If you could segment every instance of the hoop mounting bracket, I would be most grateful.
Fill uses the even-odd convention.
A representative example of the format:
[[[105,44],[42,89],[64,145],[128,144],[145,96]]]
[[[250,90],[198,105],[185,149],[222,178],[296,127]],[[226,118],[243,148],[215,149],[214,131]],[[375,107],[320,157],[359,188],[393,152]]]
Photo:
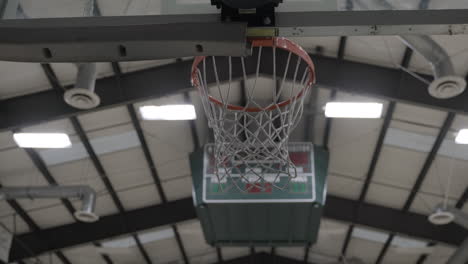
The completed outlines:
[[[211,0],[212,5],[214,5],[219,9],[221,9],[221,19],[223,22],[236,21],[247,22],[249,27],[258,27],[269,26],[267,27],[275,26],[275,8],[284,0],[248,0],[244,1],[224,0]]]

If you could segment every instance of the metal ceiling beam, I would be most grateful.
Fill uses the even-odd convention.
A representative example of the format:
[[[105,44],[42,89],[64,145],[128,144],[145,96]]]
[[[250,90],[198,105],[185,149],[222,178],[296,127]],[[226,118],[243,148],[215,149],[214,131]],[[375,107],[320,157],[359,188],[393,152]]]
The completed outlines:
[[[44,162],[38,153],[33,149],[27,148],[24,149],[32,161],[35,166],[41,173],[50,186],[58,185],[58,184],[47,168]],[[62,203],[68,211],[74,219],[74,214],[75,210],[71,202],[67,199],[63,198],[60,199]],[[65,264],[71,264],[70,260],[60,251],[56,251],[55,253],[58,258]],[[43,238],[42,243],[48,243],[47,238]]]
[[[35,62],[84,62],[141,60],[184,57],[198,55],[246,55],[248,51],[245,39],[248,31],[245,23],[221,23],[219,14],[187,14],[179,15],[127,16],[66,18],[20,19],[0,20],[0,60]],[[277,35],[286,37],[364,35],[443,35],[468,34],[468,9],[454,9],[450,10],[412,10],[346,11],[278,12],[276,16],[276,27],[265,30],[268,35]]]
[[[45,163],[35,150],[31,149],[25,149],[35,165],[46,179],[50,185],[58,185],[54,178],[49,171]],[[51,65],[47,63],[43,63],[41,66],[47,78],[53,89],[59,93],[61,93],[66,90],[61,84],[56,74]],[[74,216],[75,209],[71,203],[68,199],[61,199],[62,203],[70,214],[71,214],[74,219]],[[107,254],[101,253],[100,255],[107,264],[112,264],[113,262],[111,258]],[[100,243],[97,241],[93,241],[93,245],[96,247],[100,247]],[[77,117],[70,117],[70,121],[73,122]]]
[[[125,210],[122,203],[119,198],[103,166],[95,152],[81,124],[76,116],[71,116],[69,119],[72,125],[80,140],[85,148],[87,153],[100,177],[103,183],[111,197],[120,214],[125,214]],[[49,64],[42,64],[45,72],[54,89],[58,91],[59,93],[65,90],[58,80],[54,71]],[[149,256],[141,242],[139,237],[135,234],[132,234],[140,253],[147,264],[153,264]],[[112,262],[109,256],[105,254],[101,254],[101,257],[107,262]],[[70,203],[69,201],[63,199],[65,204]],[[99,243],[93,242],[94,245],[98,247]],[[68,211],[72,210],[68,205],[67,207]]]
[[[57,250],[92,242],[163,226],[172,225],[184,221],[195,219],[196,215],[191,197],[179,200],[129,211],[124,215],[118,214],[101,217],[100,221],[90,224],[74,223],[16,236],[36,254]],[[437,241],[453,245],[459,245],[468,235],[468,231],[456,225],[440,226],[434,226],[427,221],[427,216],[410,212],[402,215],[400,210],[364,203],[361,207],[360,213],[354,224],[362,225],[415,237],[426,240]],[[328,196],[324,213],[324,217],[340,221],[353,222],[353,212],[358,201],[332,196]],[[12,261],[30,256],[21,246],[14,242],[11,252]],[[48,244],[41,242],[47,238]]]
[[[134,128],[137,133],[138,138],[144,154],[146,161],[154,182],[156,186],[157,191],[161,200],[163,204],[167,204],[168,201],[160,178],[158,173],[150,150],[145,137],[143,130],[136,112],[134,106],[130,103],[127,108],[129,114]],[[175,235],[176,241],[185,264],[189,264],[190,262],[188,257],[182,240],[177,227],[174,223],[171,227]],[[121,87],[121,72],[120,68],[118,64],[113,64],[114,73],[115,73],[118,84],[117,87]],[[194,139],[194,144],[197,149],[198,147],[198,137],[195,128],[195,124],[193,119],[190,124],[192,132]]]
[[[59,185],[49,171],[45,163],[35,150],[31,149],[26,149],[26,151],[32,160],[35,165],[40,171],[50,185]],[[42,69],[53,89],[59,93],[65,91],[64,87],[61,84],[55,72],[50,64],[46,63],[41,65]],[[62,203],[70,214],[71,214],[74,219],[74,216],[75,209],[71,203],[68,199],[61,199]],[[112,264],[113,262],[111,258],[106,254],[101,253],[100,255],[107,264]],[[100,243],[95,240],[92,244],[97,247],[100,247]],[[72,122],[76,120],[76,117],[70,117],[70,121]]]
[[[429,153],[417,178],[403,207],[400,212],[403,215],[408,213],[423,183],[427,176],[428,171],[429,171],[438,152],[446,136],[452,125],[455,118],[456,114],[450,111],[447,115],[435,141]],[[396,232],[391,232],[377,258],[376,264],[381,264],[393,240],[396,235]]]
[[[369,167],[366,176],[365,180],[358,199],[358,203],[353,214],[355,218],[359,216],[360,210],[360,206],[365,200],[371,183],[374,176],[374,174],[382,149],[384,145],[384,141],[394,113],[396,104],[395,102],[390,102],[380,131]],[[346,256],[348,247],[351,240],[351,237],[354,230],[354,225],[350,225],[347,233],[345,239],[341,252],[342,256]]]
[[[27,224],[29,228],[29,229],[33,231],[31,233],[37,232],[41,230],[40,228],[21,206],[17,201],[13,200],[7,200],[7,202],[10,206],[15,212],[15,213],[19,215],[23,221]],[[37,255],[29,249],[27,245],[22,242],[18,237],[15,237],[15,242],[21,247],[24,249],[27,255],[23,258],[34,257]],[[64,254],[60,251],[55,251],[54,254],[63,262],[61,263],[69,264],[71,263]],[[49,243],[47,242],[49,241],[45,240],[41,242],[44,243]],[[0,183],[0,188],[3,187]],[[22,261],[17,262],[21,264]]]
[[[37,62],[82,62],[127,61],[174,58],[198,55],[223,55],[240,56],[247,55],[249,51],[246,41],[247,23],[222,23],[216,14],[194,15],[131,16],[64,18],[20,19],[0,20],[0,59],[8,61]],[[2,36],[6,33],[9,37]]]
[[[77,134],[86,150],[88,155],[91,160],[103,183],[111,197],[120,214],[124,215],[126,212],[123,205],[104,168],[93,148],[86,134],[77,117],[70,117],[70,121],[72,124]],[[144,259],[147,264],[153,264],[148,254],[145,249],[141,243],[140,239],[136,234],[132,234],[132,236],[136,242],[141,255]],[[122,225],[124,225],[127,223],[123,220]]]
[[[466,26],[468,23],[468,9],[458,9],[459,13],[454,10],[444,10],[445,12],[438,12],[442,10],[398,10],[348,11],[330,11],[326,12],[322,11],[308,12],[280,12],[276,14],[276,26],[279,36],[290,37],[333,36],[352,36],[375,35],[443,35],[468,34],[468,29]],[[454,16],[450,18],[447,16]]]
[[[121,87],[116,87],[115,77],[109,77],[96,80],[96,92],[101,99],[101,105],[94,110],[86,111],[81,111],[68,106],[63,100],[61,92],[50,90],[8,99],[0,100],[0,131],[10,130],[42,122],[73,116],[80,114],[128,104],[140,101],[188,91],[192,89],[189,78],[192,61],[184,61],[162,66],[121,75]],[[405,102],[439,109],[445,111],[450,111],[462,113],[468,113],[468,93],[464,93],[456,98],[441,100],[431,97],[427,92],[427,85],[408,75],[402,75],[400,70],[378,66],[326,57],[312,55],[316,68],[320,69],[317,73],[318,83],[321,87],[335,89],[339,91],[376,97],[398,102]],[[228,72],[225,65],[218,65],[219,72]],[[241,73],[234,72],[234,77],[241,78]],[[221,74],[221,81],[227,79],[225,75]]]

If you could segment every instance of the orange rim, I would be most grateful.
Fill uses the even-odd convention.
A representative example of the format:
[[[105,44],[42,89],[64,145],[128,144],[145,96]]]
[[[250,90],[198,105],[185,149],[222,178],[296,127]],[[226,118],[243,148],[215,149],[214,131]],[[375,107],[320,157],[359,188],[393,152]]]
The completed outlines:
[[[315,67],[308,53],[301,47],[297,44],[285,38],[279,37],[275,37],[271,38],[251,39],[252,47],[274,47],[286,50],[298,56],[307,63],[309,72],[309,79],[307,83],[297,95],[287,100],[278,103],[266,108],[244,107],[235,105],[227,104],[227,108],[231,110],[251,112],[258,112],[271,110],[288,105],[292,102],[302,97],[312,84],[314,84],[316,80],[315,71]],[[200,89],[200,81],[197,74],[198,65],[207,57],[205,56],[197,56],[194,60],[192,67],[191,79],[192,85]],[[223,106],[222,102],[208,94],[208,99],[212,102],[218,105]]]

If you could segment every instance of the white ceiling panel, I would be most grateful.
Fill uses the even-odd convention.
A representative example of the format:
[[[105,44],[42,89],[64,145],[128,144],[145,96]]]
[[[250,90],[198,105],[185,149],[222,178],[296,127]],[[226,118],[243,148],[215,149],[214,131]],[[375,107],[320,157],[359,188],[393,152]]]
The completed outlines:
[[[153,158],[157,166],[161,164],[188,157],[188,153],[192,151],[193,145],[189,124],[187,121],[156,121],[153,123],[147,122],[143,122],[143,126],[145,131],[145,136]]]
[[[171,236],[162,236],[156,240],[148,243],[144,243],[144,246],[153,262],[156,263],[166,263],[182,259],[179,247],[175,238],[172,234]],[[172,232],[172,228],[168,226],[167,227],[163,227],[155,229],[148,230],[144,232],[139,232],[140,235],[146,232],[157,232],[159,231],[164,232],[168,231]]]
[[[91,160],[89,158],[80,160],[52,166],[49,166],[49,170],[55,178],[60,185],[88,185],[97,191],[101,190],[105,188],[103,183]]]
[[[75,0],[45,0],[40,3],[36,1],[32,0],[21,0],[20,2],[25,11],[28,16],[35,18],[61,17],[83,16],[85,4],[86,2],[82,0],[77,1]],[[48,8],[44,8],[45,5]]]
[[[331,263],[335,262],[339,260],[340,256],[330,255],[328,255],[318,251],[314,251],[312,248],[309,253],[309,259],[308,261],[312,263]]]
[[[121,252],[117,251],[116,253],[109,254],[114,263],[123,264],[144,263],[146,263],[142,255],[137,247],[134,247],[130,248],[122,249]]]
[[[111,154],[100,155],[100,160],[110,179],[113,184],[117,189],[128,188],[133,186],[137,186],[144,183],[153,182],[150,172],[141,148],[132,148],[127,150],[110,153]]]
[[[422,124],[428,125],[430,126],[441,127],[445,119],[447,114],[445,112],[430,108],[407,104],[405,103],[397,103],[396,106],[395,111],[393,115],[393,119],[400,120]]]
[[[121,62],[119,63],[123,72],[125,73],[130,72],[136,71],[144,69],[149,68],[160,66],[168,64],[175,62],[175,59],[168,59],[164,60],[153,60],[139,61],[125,62]]]
[[[460,129],[468,128],[468,115],[465,115],[457,114],[455,119],[452,125],[452,129],[455,130],[451,132],[455,135]]]
[[[334,172],[329,172],[327,180],[327,190],[328,194],[336,195],[337,196],[350,199],[354,199],[354,200],[358,199],[360,193],[363,185],[363,180],[359,178],[356,178],[349,176],[330,174]]]
[[[329,145],[330,153],[330,160],[329,169],[335,173],[350,175],[356,177],[364,177],[367,171],[375,146],[382,123],[382,119],[333,119]],[[335,101],[380,101],[373,99],[364,97],[347,95],[340,93]]]
[[[155,1],[138,1],[116,0],[100,0],[100,7],[103,15],[107,16],[126,15],[141,15],[160,14],[161,6],[161,2],[163,2],[159,0]]]
[[[329,256],[334,256],[336,260],[341,254],[341,249],[348,231],[349,225],[339,222],[328,219],[322,219],[317,243],[311,247],[311,252],[318,253]],[[312,256],[309,261],[313,260]]]
[[[17,215],[15,216],[11,215],[13,216],[5,216],[0,217],[0,221],[10,232],[18,234],[26,233],[31,231],[28,225],[24,222],[22,218]]]
[[[6,217],[13,214],[14,212],[14,211],[7,202],[6,200],[2,199],[0,201],[0,218],[5,217]]]
[[[191,174],[190,162],[187,155],[187,158],[183,158],[176,160],[170,161],[160,164],[157,165],[157,170],[159,175],[162,180],[168,180],[173,178],[177,178],[181,177],[190,176]]]
[[[76,80],[78,69],[76,64],[68,63],[51,63],[52,67],[54,70],[60,82],[63,86],[75,84]],[[97,79],[109,76],[113,74],[111,63],[96,63],[97,75]],[[97,84],[96,89],[99,89],[99,86]]]
[[[383,146],[374,174],[373,181],[379,183],[402,187],[403,188],[410,188],[414,183],[425,161],[427,154],[425,153],[414,151],[388,146]]]
[[[410,122],[398,120],[393,119],[390,124],[390,129],[394,129],[404,131],[408,133],[413,133],[417,135],[432,137],[434,138],[433,141],[435,141],[435,138],[438,134],[440,130],[439,126],[434,126],[426,125],[419,123]],[[430,145],[431,147],[433,142],[426,141],[428,146],[427,149],[430,149]]]
[[[118,191],[118,195],[124,206],[126,210],[132,210],[149,206],[160,204],[161,202],[160,198],[155,185],[153,184],[149,184],[138,188],[133,188],[126,190],[122,191]]]
[[[401,209],[403,206],[409,194],[409,191],[386,186],[372,183],[371,184],[366,197],[366,202],[396,209]]]
[[[458,198],[450,198],[447,200],[445,200],[445,197],[441,195],[440,196],[436,195],[427,194],[419,192],[416,196],[416,197],[410,209],[410,211],[426,215],[430,215],[433,211],[435,207],[446,201],[447,201],[447,203],[451,205],[455,205],[457,201]]]
[[[380,252],[384,244],[373,242],[368,240],[357,238],[352,238],[350,241],[347,253],[347,258],[352,258],[354,257],[359,258],[366,263],[374,263],[377,259]]]
[[[110,132],[108,131],[101,130],[90,133],[92,137],[90,137],[89,141],[92,146],[95,153],[101,155],[109,153],[112,153],[140,146],[140,143],[136,133],[134,130],[122,131],[120,134],[119,130],[126,130],[127,126],[122,126],[110,129],[110,130],[118,132],[116,134],[103,135]],[[87,158],[89,155],[83,143],[78,141],[73,143],[72,147],[60,149],[50,149],[40,150],[39,153],[46,164],[51,165],[62,164],[68,162],[75,161]]]
[[[40,174],[36,170],[31,160],[27,154],[23,149],[15,148],[0,152],[0,180],[5,184],[13,183],[20,184],[26,180],[22,175],[27,174]],[[9,178],[16,178],[16,182],[15,179]],[[5,182],[8,181],[9,183]]]
[[[428,257],[425,263],[428,264],[435,264],[446,263],[452,254],[455,252],[455,248],[447,246],[448,245],[438,244],[439,245],[435,246],[434,250]]]
[[[72,125],[69,121],[68,119],[59,119],[61,120],[56,120],[39,124],[33,126],[29,126],[22,129],[22,132],[60,132],[65,133],[69,135],[71,135],[75,134],[75,132]]]
[[[187,253],[189,257],[202,256],[216,251],[214,247],[206,243],[200,223],[197,219],[193,221],[191,221],[177,224],[178,230],[182,239],[184,242],[184,246]]]
[[[192,193],[192,179],[189,175],[188,177],[179,178],[166,181],[163,182],[163,187],[166,195],[169,201],[174,200],[176,200],[184,198],[191,197]]]
[[[201,264],[212,263],[216,263],[218,259],[217,254],[217,253],[213,248],[213,250],[202,255],[195,256],[188,258],[190,259],[190,263],[195,264]]]
[[[318,47],[322,47],[323,49],[323,55],[332,57],[336,57],[338,52],[340,37],[336,37],[332,36],[334,37],[310,37],[292,38],[288,38],[298,44],[306,50],[307,52],[312,53],[316,53],[316,48]]]
[[[13,133],[9,131],[5,131],[7,132],[0,132],[0,151],[1,151],[8,148],[13,148],[17,146],[13,139]]]
[[[233,259],[240,257],[246,256],[250,254],[250,248],[246,247],[223,247],[222,250],[222,252],[224,260],[228,260]]]
[[[331,129],[329,146],[330,152],[330,158],[329,169],[335,173],[350,175],[363,178],[367,171],[369,162],[370,162],[378,135],[381,124],[380,120],[376,121],[367,121],[361,120],[357,121],[351,120],[333,120],[332,129]]]
[[[156,164],[174,160],[186,156],[186,154],[192,151],[193,147],[193,143],[189,123],[188,121],[143,121],[142,124],[146,140],[149,146]],[[136,104],[136,107],[143,105],[156,105],[179,104],[186,104],[182,94],[166,97],[165,97]]]
[[[104,110],[81,115],[79,117],[80,122],[85,130],[86,131],[96,130],[119,125],[124,124],[129,124],[131,121],[130,116],[128,110],[125,106],[120,106],[122,107],[117,107]]]
[[[32,199],[24,198],[22,199],[18,199],[16,200],[20,205],[22,208],[28,211],[34,211],[46,209],[59,206],[61,205],[61,203],[59,199]],[[48,185],[40,185],[43,186],[50,186]]]
[[[131,140],[133,145],[136,145],[137,138],[135,138],[136,134],[132,136],[130,135],[132,131],[135,134],[135,130],[132,124],[130,123],[125,123],[123,124],[119,124],[115,126],[112,126],[96,130],[94,130],[87,132],[87,135],[91,142],[92,142],[93,139],[100,139],[112,136],[121,135],[125,135],[129,136],[133,138],[128,138],[125,140]]]
[[[304,257],[305,252],[304,247],[277,247],[276,249],[276,253],[281,256],[286,257],[297,260],[302,260]]]
[[[350,36],[348,40],[346,48],[345,59],[388,67],[393,67],[400,64],[405,50],[405,45],[397,37],[391,36],[358,36],[360,37]]]
[[[48,263],[46,264],[53,263],[62,263],[62,262],[55,254],[51,253],[47,253],[38,257],[38,258],[40,262],[38,263]],[[29,259],[29,260],[28,264],[33,264],[37,263],[36,259]],[[65,256],[67,257],[66,254]]]
[[[96,247],[90,244],[77,247],[76,247],[63,250],[63,253],[67,255],[72,263],[81,264],[91,264],[89,263],[98,264],[102,264],[106,263],[99,253],[98,252]]]
[[[39,63],[23,63],[0,61],[0,74],[1,78],[0,99],[3,99],[41,91],[50,89],[51,88],[47,79]]]
[[[48,207],[40,210],[29,211],[28,213],[41,228],[46,228],[63,225],[68,224],[75,222],[74,218],[67,210],[64,206],[60,204],[60,205],[52,207]]]
[[[418,260],[421,254],[419,254],[419,252],[412,253],[414,252],[409,253],[405,252],[406,253],[400,253],[400,251],[394,247],[390,247],[387,252],[385,257],[382,263],[389,264],[397,264],[395,263],[402,264],[412,264],[417,263]]]
[[[448,192],[449,196],[457,199],[462,196],[463,193],[468,185],[468,179],[465,174],[468,170],[468,161],[463,161],[445,157],[438,155],[433,162],[431,167],[421,188],[423,192],[433,193],[441,195],[441,196]]]
[[[386,138],[385,136],[384,144],[388,145],[426,153],[430,152],[432,148],[435,141],[436,137],[428,135],[420,134],[399,129],[390,127],[387,131]]]

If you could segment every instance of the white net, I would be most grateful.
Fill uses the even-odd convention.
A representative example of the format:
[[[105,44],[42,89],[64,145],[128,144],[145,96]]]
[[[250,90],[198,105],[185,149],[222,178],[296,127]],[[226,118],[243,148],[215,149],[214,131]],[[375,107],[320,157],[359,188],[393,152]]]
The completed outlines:
[[[315,79],[313,64],[306,52],[294,43],[284,38],[275,38],[268,41],[253,42],[253,56],[236,58],[230,57],[197,57],[194,63],[192,75],[193,84],[198,88],[209,125],[214,130],[215,146],[215,174],[220,182],[227,182],[226,188],[236,188],[244,192],[274,188],[284,190],[291,179],[297,176],[296,167],[290,159],[288,149],[289,136],[301,118],[304,102]],[[227,70],[219,71],[220,66]]]

